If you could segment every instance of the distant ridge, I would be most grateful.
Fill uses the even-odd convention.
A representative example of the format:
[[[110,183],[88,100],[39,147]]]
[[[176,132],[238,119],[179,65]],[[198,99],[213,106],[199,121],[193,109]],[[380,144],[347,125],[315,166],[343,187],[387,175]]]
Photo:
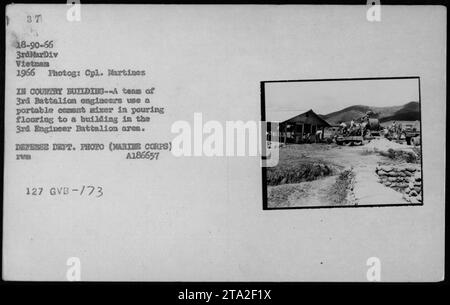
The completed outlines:
[[[420,108],[419,103],[415,101],[410,102],[400,106],[378,107],[371,106],[357,105],[347,107],[341,110],[324,115],[320,115],[331,124],[337,124],[343,121],[346,122],[357,119],[365,115],[367,111],[371,111],[374,113],[373,117],[376,117],[382,122],[393,120],[404,120],[409,121],[416,120],[420,120]]]

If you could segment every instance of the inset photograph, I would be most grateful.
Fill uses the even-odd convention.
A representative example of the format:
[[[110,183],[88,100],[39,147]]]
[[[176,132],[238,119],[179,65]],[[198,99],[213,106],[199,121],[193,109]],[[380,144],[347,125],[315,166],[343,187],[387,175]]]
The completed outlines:
[[[271,81],[261,82],[262,121],[267,121],[266,145],[279,147],[279,163],[273,167],[263,167],[263,209],[308,208],[417,205],[423,205],[422,171],[420,77],[395,77],[390,78],[339,79],[327,80]]]

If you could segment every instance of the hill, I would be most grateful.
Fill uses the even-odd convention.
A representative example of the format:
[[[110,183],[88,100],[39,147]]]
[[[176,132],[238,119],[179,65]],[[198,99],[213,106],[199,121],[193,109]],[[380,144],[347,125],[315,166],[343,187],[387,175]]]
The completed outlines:
[[[382,117],[380,120],[382,122],[393,120],[399,121],[403,120],[410,121],[416,120],[420,120],[420,107],[418,102],[411,102],[406,104],[400,109],[391,115]]]
[[[365,115],[367,111],[371,111],[374,113],[372,117],[376,117],[382,122],[393,120],[420,120],[420,107],[418,102],[413,101],[406,104],[398,106],[380,107],[357,105],[351,106],[338,111],[327,114],[320,116],[332,124],[338,124],[343,121],[346,122],[357,119]]]

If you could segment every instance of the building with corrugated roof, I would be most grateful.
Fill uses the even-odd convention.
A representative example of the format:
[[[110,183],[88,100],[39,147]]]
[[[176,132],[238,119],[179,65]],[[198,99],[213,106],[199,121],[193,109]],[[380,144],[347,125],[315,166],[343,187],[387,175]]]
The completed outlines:
[[[271,141],[277,141],[283,143],[302,143],[316,141],[316,132],[321,131],[319,138],[322,140],[325,132],[325,128],[333,127],[329,123],[318,115],[311,109],[311,110],[305,112],[294,116],[287,119],[278,121],[273,119],[277,115],[268,116],[269,121],[268,128],[268,133]]]

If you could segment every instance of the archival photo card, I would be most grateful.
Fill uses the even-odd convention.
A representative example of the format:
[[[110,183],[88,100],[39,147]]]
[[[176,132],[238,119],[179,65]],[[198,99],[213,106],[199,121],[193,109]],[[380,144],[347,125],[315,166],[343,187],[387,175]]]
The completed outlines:
[[[283,282],[439,282],[444,278],[445,254],[446,59],[447,9],[441,6],[367,4],[355,5],[94,5],[78,1],[58,4],[8,4],[5,9],[4,183],[3,188],[2,275],[3,281],[98,282]],[[232,296],[204,291],[208,298],[192,299],[194,291],[173,290],[170,299],[210,302]],[[266,293],[254,294],[254,301],[263,303]]]

